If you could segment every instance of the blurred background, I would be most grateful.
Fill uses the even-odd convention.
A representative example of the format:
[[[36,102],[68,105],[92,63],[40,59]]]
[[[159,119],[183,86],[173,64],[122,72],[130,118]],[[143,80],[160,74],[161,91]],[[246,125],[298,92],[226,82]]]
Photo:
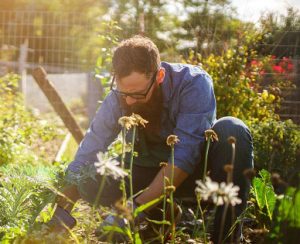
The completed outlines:
[[[50,111],[51,107],[35,83],[31,75],[31,70],[39,65],[44,67],[52,81],[66,103],[80,110],[91,119],[98,105],[97,101],[103,96],[103,88],[109,81],[111,49],[121,40],[136,34],[143,34],[153,39],[158,46],[162,54],[162,59],[171,62],[180,62],[188,57],[192,51],[200,53],[202,57],[207,57],[212,54],[221,55],[241,42],[245,34],[261,33],[261,39],[253,45],[258,54],[256,62],[270,54],[273,59],[273,65],[264,76],[265,80],[272,76],[281,75],[285,72],[289,74],[288,79],[299,86],[300,24],[299,10],[300,4],[297,0],[280,1],[272,0],[261,1],[233,0],[179,0],[175,1],[157,0],[153,1],[145,0],[103,0],[99,1],[91,0],[77,0],[69,1],[55,0],[51,1],[37,0],[0,0],[0,75],[10,72],[18,73],[21,77],[20,88],[24,95],[26,105],[43,112]],[[299,90],[290,91],[287,87],[287,98],[281,111],[281,118],[290,118],[299,124],[300,118],[300,108]]]

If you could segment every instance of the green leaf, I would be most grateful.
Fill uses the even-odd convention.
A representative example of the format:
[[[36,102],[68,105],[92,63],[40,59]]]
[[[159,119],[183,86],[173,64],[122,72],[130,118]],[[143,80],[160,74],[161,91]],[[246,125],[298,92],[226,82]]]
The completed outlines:
[[[273,189],[270,178],[270,174],[269,172],[265,170],[261,170],[259,174],[260,176],[259,178],[257,177],[254,178],[252,184],[252,191],[255,197],[256,202],[258,207],[262,212],[266,207],[267,215],[271,221],[276,202],[276,195]]]
[[[142,241],[140,237],[139,232],[135,232],[134,235],[134,243],[137,244],[142,244]]]
[[[109,232],[111,231],[119,233],[126,235],[127,235],[127,232],[123,229],[117,226],[109,225],[108,226],[104,226],[103,229],[105,232]]]
[[[266,185],[265,198],[265,205],[267,209],[268,217],[269,215],[270,220],[272,220],[272,217],[276,202],[276,196],[274,192],[273,187],[267,186]]]
[[[261,209],[265,206],[264,189],[264,185],[261,179],[256,177],[253,179],[252,186],[252,187],[256,202],[259,208],[260,209]]]
[[[144,204],[135,209],[133,215],[135,219],[138,215],[140,213],[147,209],[156,204],[162,200],[164,196],[163,195],[145,204]]]
[[[147,220],[148,221],[155,224],[160,225],[170,225],[172,224],[168,221],[164,220],[162,221],[152,220],[148,218],[146,218]]]

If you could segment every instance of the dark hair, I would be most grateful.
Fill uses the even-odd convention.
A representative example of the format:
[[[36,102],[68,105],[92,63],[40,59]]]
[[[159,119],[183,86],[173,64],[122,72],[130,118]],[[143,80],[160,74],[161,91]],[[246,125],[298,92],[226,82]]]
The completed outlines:
[[[112,63],[113,67],[113,71],[118,78],[122,78],[130,75],[133,71],[141,73],[146,74],[147,77],[150,77],[151,73],[157,71],[160,65],[160,57],[158,49],[156,45],[148,38],[141,36],[137,35],[133,37],[122,41],[115,50],[113,54]]]

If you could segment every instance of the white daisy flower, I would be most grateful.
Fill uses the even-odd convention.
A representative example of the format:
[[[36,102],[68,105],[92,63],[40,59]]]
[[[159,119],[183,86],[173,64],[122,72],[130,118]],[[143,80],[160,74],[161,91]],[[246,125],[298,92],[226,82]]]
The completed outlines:
[[[204,201],[205,200],[211,199],[216,206],[220,206],[226,203],[230,204],[234,206],[241,203],[242,202],[240,198],[238,198],[238,195],[239,187],[235,185],[234,186],[232,182],[228,184],[224,183],[226,182],[221,182],[220,184],[211,180],[210,177],[207,177],[205,182],[200,181],[202,180],[197,180],[196,182],[197,186],[195,190],[198,195],[199,193],[201,197]]]
[[[100,152],[97,156],[98,160],[99,161],[94,163],[97,173],[101,174],[99,175],[112,176],[114,179],[123,178],[128,175],[128,174],[125,170],[118,166],[120,163],[116,160],[105,157],[105,154]]]

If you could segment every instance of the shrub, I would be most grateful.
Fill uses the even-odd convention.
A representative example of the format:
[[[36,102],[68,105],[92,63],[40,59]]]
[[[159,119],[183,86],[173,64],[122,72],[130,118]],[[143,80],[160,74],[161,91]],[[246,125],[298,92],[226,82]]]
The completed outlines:
[[[245,35],[244,39],[237,45],[235,49],[229,49],[219,56],[212,54],[208,57],[204,58],[199,54],[191,53],[187,61],[188,63],[199,64],[210,74],[213,79],[217,103],[217,114],[219,118],[226,116],[232,116],[240,118],[249,126],[253,136],[255,156],[255,166],[260,169],[265,168],[269,170],[278,170],[283,176],[287,176],[289,169],[296,169],[297,155],[299,155],[300,139],[299,127],[290,121],[280,121],[276,112],[280,105],[280,93],[279,91],[281,87],[291,86],[291,82],[288,81],[286,76],[292,68],[288,59],[284,59],[280,64],[284,72],[281,72],[279,76],[274,77],[266,82],[266,75],[267,69],[276,66],[274,62],[274,57],[268,56],[262,59],[258,62],[258,54],[250,47],[255,47],[257,41],[260,35],[254,36]]]
[[[16,237],[25,235],[28,230],[33,226],[37,217],[41,211],[49,202],[53,201],[55,196],[51,189],[54,189],[54,186],[58,184],[55,180],[55,170],[44,166],[40,167],[29,165],[18,166],[12,165],[2,166],[1,170],[4,176],[0,177],[1,182],[0,193],[0,238],[2,241],[15,239]]]
[[[31,112],[26,109],[22,95],[18,91],[18,84],[19,78],[17,75],[9,74],[0,78],[0,165],[11,163],[34,163],[34,161],[38,161],[38,152],[41,151],[40,148],[37,148],[38,143],[49,141],[56,137],[55,132],[55,127],[44,120],[40,119]],[[39,157],[40,162],[44,160]]]
[[[264,168],[270,171],[275,171],[279,172],[281,176],[285,178],[296,169],[300,169],[299,161],[300,151],[300,128],[290,120],[282,121],[275,120],[271,118],[263,121],[256,120],[248,121],[248,124],[252,133],[254,140],[254,151],[255,167],[260,169]]]

